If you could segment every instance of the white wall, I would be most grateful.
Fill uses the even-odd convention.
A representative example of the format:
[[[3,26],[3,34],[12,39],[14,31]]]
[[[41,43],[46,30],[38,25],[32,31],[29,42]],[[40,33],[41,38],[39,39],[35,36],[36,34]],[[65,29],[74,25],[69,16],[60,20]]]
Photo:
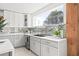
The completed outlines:
[[[2,10],[0,10],[0,16],[4,16],[4,11]]]

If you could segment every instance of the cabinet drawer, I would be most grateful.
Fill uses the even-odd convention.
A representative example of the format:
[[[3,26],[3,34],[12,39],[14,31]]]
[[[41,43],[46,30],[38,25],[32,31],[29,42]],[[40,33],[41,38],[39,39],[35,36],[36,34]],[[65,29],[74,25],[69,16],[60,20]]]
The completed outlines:
[[[58,43],[50,40],[42,39],[41,38],[41,43],[47,45],[51,46],[52,47],[58,48]]]
[[[31,36],[31,40],[35,41],[40,42],[40,38],[35,37]]]

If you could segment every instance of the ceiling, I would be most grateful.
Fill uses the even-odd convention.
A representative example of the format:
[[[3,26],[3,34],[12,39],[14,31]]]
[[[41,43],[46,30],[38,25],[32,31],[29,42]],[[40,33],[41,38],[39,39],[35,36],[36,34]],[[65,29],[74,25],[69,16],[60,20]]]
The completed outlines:
[[[4,9],[14,11],[22,13],[32,13],[46,6],[47,5],[49,4],[47,3],[0,3],[0,9]]]

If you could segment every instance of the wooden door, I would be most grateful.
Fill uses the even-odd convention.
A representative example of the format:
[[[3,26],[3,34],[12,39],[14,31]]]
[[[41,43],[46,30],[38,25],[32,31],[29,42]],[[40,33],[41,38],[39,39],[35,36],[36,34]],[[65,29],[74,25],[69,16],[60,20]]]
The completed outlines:
[[[68,50],[68,55],[70,56],[74,56],[79,55],[78,51],[79,52],[78,46],[79,48],[79,16],[78,18],[79,14],[79,9],[78,11],[79,7],[79,4],[73,3],[69,3],[67,4],[66,5],[66,22],[67,20],[66,24],[67,28],[66,26],[67,32],[66,31],[67,35],[67,44],[68,48],[67,46]]]

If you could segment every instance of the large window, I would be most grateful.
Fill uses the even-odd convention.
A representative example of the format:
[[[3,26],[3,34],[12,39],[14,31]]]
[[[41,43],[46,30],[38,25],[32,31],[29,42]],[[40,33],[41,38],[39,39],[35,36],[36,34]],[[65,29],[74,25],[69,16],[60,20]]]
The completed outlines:
[[[46,11],[37,15],[33,17],[34,22],[34,26],[52,26],[54,24],[59,24],[64,23],[65,17],[64,19],[64,15],[65,11],[64,12],[65,8],[64,10],[64,5],[57,7],[53,9]]]

